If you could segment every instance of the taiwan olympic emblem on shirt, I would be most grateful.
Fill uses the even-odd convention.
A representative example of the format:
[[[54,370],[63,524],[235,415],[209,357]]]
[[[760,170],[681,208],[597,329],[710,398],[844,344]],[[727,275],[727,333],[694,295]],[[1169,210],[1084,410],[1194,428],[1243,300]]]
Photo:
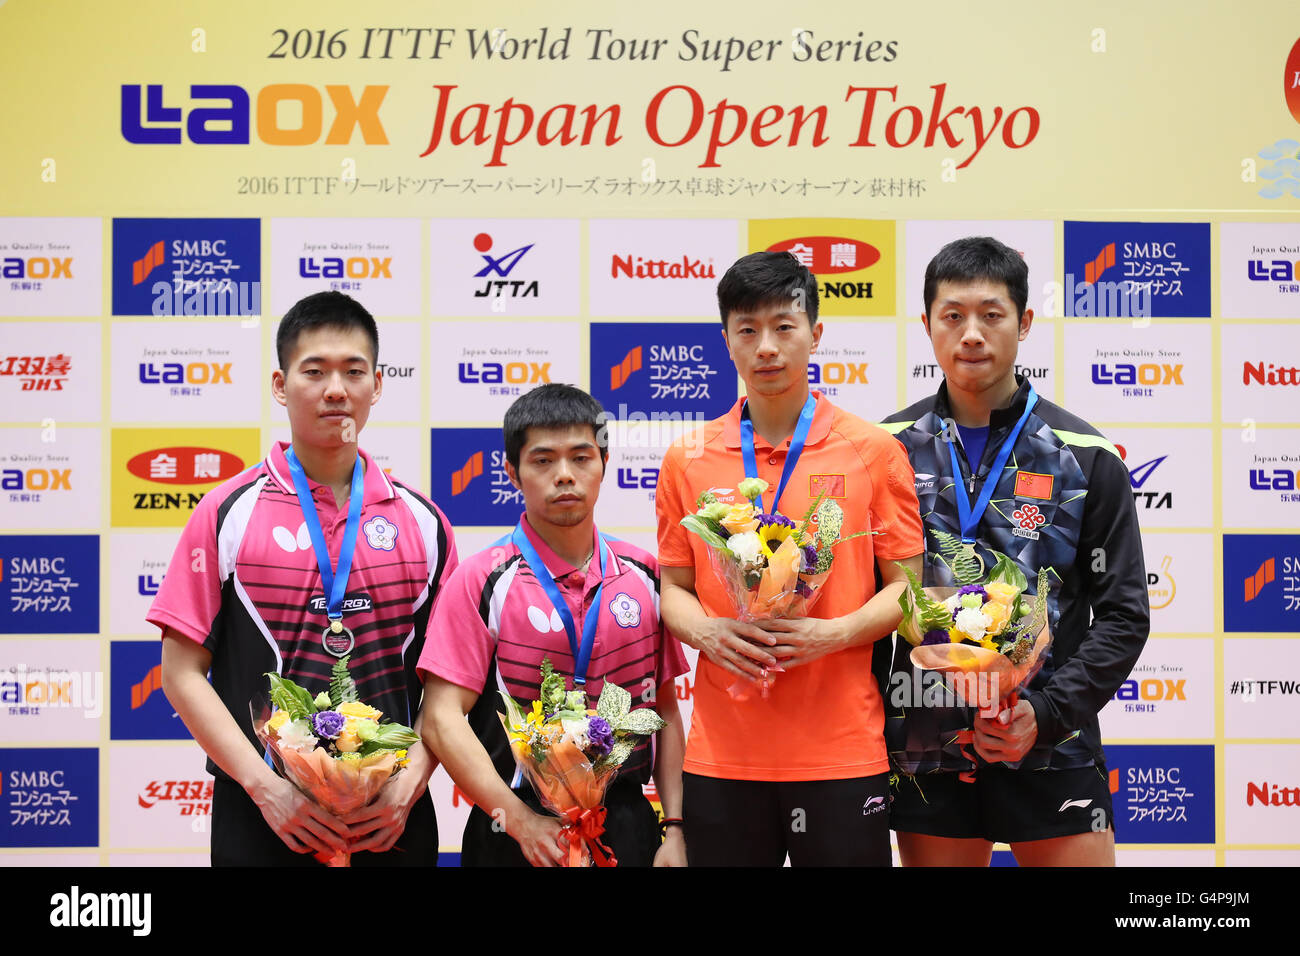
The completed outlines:
[[[1040,536],[1036,528],[1046,523],[1046,519],[1037,505],[1025,504],[1011,513],[1016,525],[1013,529],[1013,535],[1037,540]]]
[[[640,624],[641,610],[639,602],[626,593],[620,592],[610,601],[609,608],[619,626],[623,628],[633,628]]]
[[[393,551],[395,547],[395,540],[398,535],[398,527],[381,516],[376,516],[363,525],[363,529],[370,547],[376,550]]]

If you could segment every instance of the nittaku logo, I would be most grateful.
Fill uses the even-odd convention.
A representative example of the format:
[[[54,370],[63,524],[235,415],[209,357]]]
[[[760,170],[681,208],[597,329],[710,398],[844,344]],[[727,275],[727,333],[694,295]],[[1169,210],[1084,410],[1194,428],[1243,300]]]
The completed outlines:
[[[1261,361],[1255,363],[1243,362],[1242,385],[1296,386],[1300,384],[1300,368],[1293,366],[1279,366]]]
[[[1013,535],[1036,540],[1041,536],[1037,529],[1046,523],[1046,518],[1037,505],[1027,504],[1015,509],[1012,513],[1012,517],[1016,524],[1013,528]]]
[[[1137,465],[1130,465],[1127,461],[1127,449],[1121,445],[1116,445],[1121,458],[1129,468],[1134,503],[1148,510],[1155,510],[1163,508],[1172,508],[1172,491],[1145,490],[1144,486],[1151,476],[1169,456],[1165,455]]]
[[[711,279],[716,278],[712,259],[707,260],[695,259],[683,254],[679,259],[650,259],[640,256],[614,254],[611,258],[610,274],[612,278],[665,279]]]
[[[513,298],[539,297],[539,280],[509,279],[510,274],[529,251],[535,246],[531,243],[514,249],[500,256],[488,255],[494,244],[493,236],[485,232],[474,236],[473,245],[486,264],[474,274],[475,278],[486,278],[483,288],[474,292],[475,297],[506,296]],[[494,274],[500,278],[493,279]]]
[[[1266,806],[1300,806],[1300,787],[1283,787],[1266,781],[1261,783],[1247,782],[1246,787],[1246,806],[1252,806],[1257,802]]]
[[[62,353],[52,356],[11,355],[0,359],[0,377],[13,376],[21,380],[20,390],[25,391],[39,390],[56,391],[62,390],[70,372],[71,358]]]

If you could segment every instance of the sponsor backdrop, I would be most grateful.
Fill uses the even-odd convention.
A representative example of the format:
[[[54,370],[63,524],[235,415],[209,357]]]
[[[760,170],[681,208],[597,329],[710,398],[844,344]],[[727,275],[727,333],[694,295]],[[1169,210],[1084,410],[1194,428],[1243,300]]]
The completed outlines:
[[[729,408],[741,391],[719,334],[713,289],[730,262],[751,249],[787,249],[817,273],[826,330],[809,381],[847,409],[874,421],[934,390],[942,378],[919,320],[925,262],[950,238],[985,233],[1002,237],[1027,259],[1035,321],[1018,363],[1042,393],[1101,427],[1125,458],[1145,534],[1154,633],[1135,671],[1102,713],[1122,864],[1293,865],[1300,851],[1300,260],[1300,40],[1278,29],[1290,6],[1266,0],[1255,17],[1157,4],[1016,5],[995,18],[952,2],[916,11],[829,2],[804,11],[768,2],[642,7],[386,4],[381,18],[354,4],[99,5],[13,0],[0,6],[6,105],[0,256],[0,862],[203,864],[212,786],[197,748],[161,692],[158,636],[142,621],[184,523],[205,491],[255,462],[288,425],[268,391],[276,318],[303,293],[332,288],[357,296],[379,319],[385,392],[362,439],[381,464],[430,493],[455,523],[462,555],[485,547],[517,519],[522,501],[504,475],[500,416],[513,399],[543,381],[588,387],[618,420],[598,515],[606,531],[654,548],[653,500],[662,450],[681,433]],[[454,860],[468,805],[440,770],[431,785],[449,861]],[[949,68],[979,49],[979,71]],[[1216,69],[1188,68],[1206,50]],[[677,688],[689,714],[692,677]]]

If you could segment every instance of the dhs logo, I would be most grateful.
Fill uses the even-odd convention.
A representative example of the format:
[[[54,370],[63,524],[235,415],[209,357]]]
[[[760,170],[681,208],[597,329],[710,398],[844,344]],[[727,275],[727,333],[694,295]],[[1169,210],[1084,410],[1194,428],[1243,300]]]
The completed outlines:
[[[114,315],[260,315],[260,222],[255,219],[114,219],[113,228],[112,298]]]
[[[499,428],[433,428],[431,432],[431,495],[454,525],[483,526],[511,526],[517,523],[524,507],[522,493],[512,485],[507,475],[502,433]]]
[[[1210,313],[1210,228],[1208,223],[1115,223],[1066,221],[1064,235],[1066,280],[1065,315],[1073,317],[1208,317]]]
[[[502,299],[507,298],[537,298],[540,293],[539,280],[511,275],[535,244],[531,243],[501,253],[494,249],[495,241],[491,234],[484,232],[476,235],[473,240],[473,246],[484,264],[473,275],[484,280],[484,285],[473,293],[476,298]]]
[[[1300,630],[1300,535],[1266,534],[1224,534],[1223,539],[1223,582],[1225,630],[1229,632],[1292,633]]]
[[[162,690],[161,641],[112,641],[110,648],[111,678],[110,702],[111,740],[191,739],[191,735]]]
[[[38,749],[32,748],[2,748],[0,752],[0,789],[3,793],[3,813],[0,817],[0,847],[77,847],[96,846],[99,842],[99,752],[97,748]]]
[[[234,84],[197,84],[188,86],[188,102],[178,90],[166,90],[162,84],[122,84],[120,132],[128,143],[147,145],[177,145],[186,140],[197,145],[249,145],[254,127],[258,140],[270,146],[300,146],[318,143],[324,130],[325,100],[316,87],[303,84],[270,84],[257,92],[255,113],[249,91]],[[358,131],[366,145],[388,145],[388,139],[378,113],[389,87],[366,85],[357,96],[348,85],[324,86],[331,108],[331,122],[323,142],[330,145],[347,145]],[[290,108],[280,110],[280,104],[290,104]]]
[[[5,535],[0,541],[0,634],[58,634],[99,632],[99,538],[93,535],[55,535],[47,536]]]
[[[1134,843],[1213,843],[1215,838],[1214,749],[1213,745],[1107,745],[1106,752],[1117,842]]]
[[[737,401],[737,377],[715,323],[595,323],[591,324],[590,375],[593,395],[616,420],[705,420],[721,416]]]

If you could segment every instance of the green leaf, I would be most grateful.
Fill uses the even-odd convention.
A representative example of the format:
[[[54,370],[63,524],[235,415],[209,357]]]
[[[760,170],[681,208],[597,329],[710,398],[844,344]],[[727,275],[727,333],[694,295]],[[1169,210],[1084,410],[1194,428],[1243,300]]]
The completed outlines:
[[[909,585],[898,598],[903,617],[898,628],[898,633],[914,646],[920,644],[925,634],[930,630],[939,629],[947,630],[953,626],[952,614],[947,608],[929,598],[924,592],[919,580],[910,568],[896,562],[897,566],[903,569],[908,579]]]
[[[691,514],[681,519],[680,524],[689,531],[697,535],[710,546],[720,551],[727,557],[734,559],[734,555],[727,546],[727,540],[715,531],[704,519],[697,515]]]
[[[526,716],[514,698],[504,691],[498,691],[505,705],[505,716],[508,723],[508,729],[517,731],[521,729],[526,721]]]
[[[417,733],[409,727],[395,723],[388,723],[380,726],[373,736],[373,741],[384,749],[406,749],[418,743],[421,739]]]
[[[805,513],[798,528],[798,532],[802,534],[807,532],[808,527],[826,495],[826,491],[824,489],[820,495],[814,500]]]
[[[639,741],[634,737],[626,737],[615,741],[609,754],[602,756],[593,765],[593,772],[599,773],[607,769],[620,766],[630,755]]]
[[[989,583],[1000,582],[1010,584],[1022,592],[1028,589],[1027,578],[1017,565],[1007,556],[995,551],[990,551],[996,560],[987,577]]]
[[[350,655],[346,655],[334,663],[332,670],[329,691],[329,696],[332,707],[336,709],[341,704],[347,702],[353,702],[359,699],[354,681],[352,679],[348,670]]]
[[[981,576],[981,563],[972,546],[965,545],[959,536],[936,529],[931,529],[931,533],[937,541],[940,554],[951,571],[955,580],[960,587],[978,583]]]
[[[270,681],[272,702],[275,707],[287,712],[291,720],[305,719],[315,712],[312,696],[305,690],[292,681],[272,672],[266,674]]]
[[[631,695],[612,681],[605,680],[596,708],[598,715],[614,726],[629,712],[631,705]]]
[[[629,712],[616,723],[612,724],[613,730],[642,735],[648,735],[656,732],[666,725],[663,719],[652,708],[644,707]]]

